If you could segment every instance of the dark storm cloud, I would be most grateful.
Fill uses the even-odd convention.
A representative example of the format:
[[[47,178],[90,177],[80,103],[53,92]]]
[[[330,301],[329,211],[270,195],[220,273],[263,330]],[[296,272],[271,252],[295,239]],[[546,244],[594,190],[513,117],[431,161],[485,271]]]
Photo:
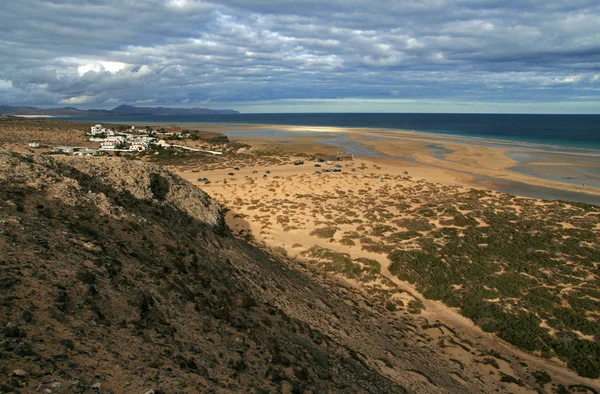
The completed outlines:
[[[159,104],[227,106],[234,103],[275,102],[280,99],[397,99],[504,102],[529,101],[600,101],[600,6],[596,0],[550,1],[439,0],[407,1],[377,0],[354,0],[308,1],[232,0],[218,2],[189,0],[105,1],[55,1],[23,0],[3,5],[0,14],[4,22],[0,28],[0,101],[16,103],[57,104],[61,103],[109,106],[123,102],[142,102]]]

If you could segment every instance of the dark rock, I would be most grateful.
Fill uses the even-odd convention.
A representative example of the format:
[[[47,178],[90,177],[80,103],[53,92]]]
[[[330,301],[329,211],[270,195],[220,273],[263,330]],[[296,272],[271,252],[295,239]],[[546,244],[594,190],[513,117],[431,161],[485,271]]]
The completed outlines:
[[[10,338],[15,338],[24,337],[26,336],[26,332],[20,329],[18,325],[12,322],[9,322],[3,329],[3,335]]]
[[[21,342],[16,346],[12,349],[13,353],[21,357],[25,357],[34,356],[35,354],[30,343],[28,342]]]
[[[64,289],[59,289],[58,295],[56,299],[55,298],[55,303],[57,308],[64,313],[68,312],[67,311],[68,305],[68,294],[66,290]]]
[[[306,367],[296,367],[292,370],[294,370],[294,374],[298,379],[303,380],[305,381],[309,379],[309,372]]]
[[[230,316],[230,312],[229,308],[225,307],[221,307],[213,312],[213,315],[215,318],[224,320],[229,318]]]
[[[202,365],[198,365],[196,370],[195,371],[198,375],[206,378],[209,376],[209,372],[207,368],[206,367]]]
[[[170,189],[169,182],[166,178],[156,173],[152,173],[149,177],[150,182],[149,186],[154,198],[160,201],[164,201]]]
[[[32,322],[33,318],[33,314],[29,311],[24,311],[21,315],[21,319],[26,322],[28,323]]]
[[[229,367],[233,369],[238,372],[247,369],[248,365],[247,365],[246,361],[241,358],[238,358],[234,360],[230,360],[229,365]]]
[[[83,269],[78,271],[76,275],[77,279],[86,284],[90,284],[91,285],[96,283],[96,275],[92,272],[88,270]]]
[[[279,359],[279,363],[284,366],[287,367],[289,367],[291,365],[291,361],[285,356],[281,356]]]
[[[248,308],[256,306],[257,304],[255,300],[255,299],[250,296],[247,295],[242,298],[242,303],[241,301],[242,307],[243,307],[247,309]]]
[[[68,349],[73,350],[75,347],[73,340],[69,339],[63,339],[62,338],[61,343],[64,347]]]
[[[65,313],[59,309],[55,308],[54,307],[51,311],[51,316],[57,321],[63,323],[65,323],[67,319]]]
[[[303,394],[305,391],[305,389],[299,386],[294,385],[291,390],[292,394]]]
[[[275,368],[269,367],[269,368],[265,374],[265,378],[270,378],[271,381],[275,383],[279,382],[283,380],[285,376],[285,374],[280,371],[279,368]]]

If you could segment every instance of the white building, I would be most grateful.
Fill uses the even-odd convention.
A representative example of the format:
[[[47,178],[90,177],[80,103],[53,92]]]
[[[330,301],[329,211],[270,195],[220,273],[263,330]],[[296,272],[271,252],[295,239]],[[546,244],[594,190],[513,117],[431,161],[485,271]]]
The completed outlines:
[[[107,129],[102,126],[101,124],[98,124],[91,127],[90,133],[92,136],[100,134],[104,134],[107,136],[114,136],[115,134],[111,129]]]
[[[101,124],[96,124],[98,125],[91,126],[90,134],[93,135],[102,133],[103,128],[104,129]]]
[[[118,142],[112,141],[105,141],[101,143],[100,150],[112,150],[117,149],[118,145],[119,145]]]
[[[125,143],[126,139],[125,137],[119,136],[107,136],[104,140],[104,142],[113,142],[117,144],[121,144]]]
[[[72,152],[73,156],[78,156],[89,157],[94,155],[95,154],[95,150],[87,148],[86,148]]]
[[[144,142],[139,141],[137,142],[132,142],[128,149],[131,151],[137,151],[141,152],[149,150],[148,149],[148,144]]]
[[[71,154],[76,151],[80,149],[84,149],[83,147],[65,146],[57,146],[52,149],[52,152],[55,153]]]
[[[40,146],[39,142],[35,141],[35,142],[28,143],[28,147],[33,148],[39,148]]]

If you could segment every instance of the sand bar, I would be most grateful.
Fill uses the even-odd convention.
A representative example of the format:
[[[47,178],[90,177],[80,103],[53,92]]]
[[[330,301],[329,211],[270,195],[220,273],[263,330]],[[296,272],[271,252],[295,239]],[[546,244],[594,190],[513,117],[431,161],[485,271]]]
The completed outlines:
[[[581,201],[600,204],[600,152],[591,150],[562,148],[548,145],[420,132],[404,130],[302,126],[274,125],[192,124],[179,124],[181,128],[195,129],[225,133],[233,140],[250,143],[285,142],[291,151],[299,152],[296,144],[301,142],[305,153],[323,152],[326,146],[337,146],[334,150],[347,150],[359,157],[365,155],[371,159],[387,159],[390,166],[395,162],[401,167],[425,167],[441,169],[445,178],[449,173],[454,178],[471,186],[487,188],[533,197],[562,199],[581,195]],[[549,171],[531,170],[530,166],[542,161]],[[561,166],[561,172],[553,171],[551,166]],[[536,195],[535,186],[540,186],[540,193]],[[441,178],[432,178],[431,182],[439,182]],[[349,141],[355,145],[350,147]],[[523,184],[529,187],[519,187]],[[550,189],[556,189],[556,194]]]

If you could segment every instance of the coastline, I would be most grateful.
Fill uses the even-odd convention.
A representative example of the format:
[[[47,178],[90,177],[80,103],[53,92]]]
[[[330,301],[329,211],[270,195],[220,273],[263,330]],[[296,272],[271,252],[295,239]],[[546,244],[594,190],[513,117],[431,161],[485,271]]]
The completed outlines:
[[[347,150],[356,156],[374,160],[383,160],[401,167],[439,169],[443,175],[428,179],[433,182],[439,182],[449,175],[458,182],[472,187],[489,189],[528,197],[548,199],[566,199],[575,198],[582,202],[600,204],[600,154],[592,150],[563,148],[551,145],[521,143],[513,141],[419,132],[418,131],[306,126],[217,124],[175,124],[180,127],[225,133],[232,140],[242,142],[285,142],[289,148],[301,142],[306,154],[323,151],[326,146],[337,146],[337,150]],[[557,166],[562,170],[562,178],[555,175]],[[440,172],[424,171],[431,174]],[[582,177],[582,167],[586,176]]]
[[[11,116],[19,118],[31,119],[42,118],[47,119],[56,118],[59,116],[51,115],[39,115],[33,114],[31,115],[11,115]]]
[[[176,166],[172,168],[178,175],[201,188],[227,209],[226,222],[234,234],[274,253],[323,269],[324,274],[338,276],[351,285],[362,289],[376,299],[385,293],[394,306],[389,310],[421,325],[425,335],[435,341],[449,341],[440,354],[464,364],[475,365],[487,374],[495,370],[486,365],[480,366],[482,354],[501,354],[498,362],[501,374],[494,374],[500,380],[504,374],[524,378],[528,375],[522,365],[524,361],[534,370],[552,371],[554,382],[564,384],[581,384],[600,388],[598,382],[580,377],[566,368],[566,363],[555,357],[547,360],[535,352],[526,352],[485,331],[457,308],[429,298],[412,282],[398,277],[387,249],[383,248],[388,229],[397,225],[407,227],[419,223],[413,213],[426,215],[432,227],[417,229],[421,232],[444,231],[449,211],[437,209],[434,202],[457,206],[458,212],[467,213],[473,208],[461,205],[467,195],[477,195],[476,201],[482,201],[495,209],[518,212],[536,207],[548,209],[562,205],[551,202],[525,199],[480,189],[491,189],[470,173],[386,157],[376,158],[354,157],[353,161],[338,161],[343,172],[315,174],[327,165],[306,161],[301,165],[294,165],[295,160],[306,160],[305,152],[312,150],[327,154],[336,154],[336,147],[314,141],[314,136],[299,136],[274,141],[272,137],[251,136],[240,139],[259,150],[273,152],[257,161],[248,162],[242,157],[223,163],[190,165],[186,168]],[[335,259],[350,259],[361,264],[378,261],[379,273],[362,281],[336,263]],[[500,166],[488,152],[472,148],[469,154],[482,154],[478,162],[488,159],[488,166]],[[408,151],[425,148],[429,141],[412,141],[410,146],[402,146]],[[409,238],[398,238],[402,248],[412,249],[419,245]],[[418,312],[412,311],[410,305],[423,305]],[[197,182],[202,177],[209,177],[210,183]],[[507,156],[501,164],[514,163]],[[476,228],[487,228],[486,223],[478,223]],[[410,230],[395,235],[410,235]],[[513,392],[522,392],[516,385]],[[431,152],[423,156],[436,156]],[[334,257],[327,261],[327,254]]]

